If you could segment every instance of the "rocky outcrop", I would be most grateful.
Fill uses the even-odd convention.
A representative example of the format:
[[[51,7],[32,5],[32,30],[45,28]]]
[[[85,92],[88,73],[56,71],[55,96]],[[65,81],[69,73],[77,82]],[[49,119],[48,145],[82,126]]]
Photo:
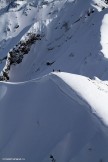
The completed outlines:
[[[39,34],[32,33],[28,33],[26,38],[24,39],[26,40],[21,40],[13,49],[9,51],[6,62],[5,68],[4,68],[0,77],[0,81],[5,81],[9,80],[9,72],[12,65],[20,64],[22,61],[24,57],[24,55],[28,54],[32,45],[37,41],[41,40],[42,38],[43,37]]]

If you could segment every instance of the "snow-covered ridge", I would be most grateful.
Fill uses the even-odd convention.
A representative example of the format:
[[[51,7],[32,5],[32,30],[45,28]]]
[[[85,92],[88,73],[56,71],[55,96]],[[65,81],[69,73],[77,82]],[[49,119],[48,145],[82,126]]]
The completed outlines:
[[[89,100],[91,104],[91,98],[89,98],[89,85],[93,84],[92,89],[94,94],[95,89],[95,95],[98,94],[98,87],[94,85],[90,79],[80,76],[70,74],[62,73],[57,72],[44,77],[37,80],[37,79],[32,80],[25,83],[24,82],[19,84],[0,83],[0,91],[3,91],[2,96],[0,94],[0,130],[2,130],[2,134],[0,134],[0,150],[1,148],[0,154],[1,158],[8,157],[20,157],[25,158],[26,161],[38,161],[43,162],[50,161],[50,155],[52,154],[55,159],[60,162],[73,161],[77,162],[79,158],[82,158],[81,162],[86,161],[86,157],[82,156],[87,152],[91,154],[91,159],[88,155],[88,162],[92,161],[94,162],[101,159],[107,159],[107,153],[108,143],[106,142],[108,138],[106,135],[106,128],[99,120],[94,114],[91,110],[89,106]],[[104,119],[101,113],[98,114],[97,110],[95,112],[97,116],[102,117],[102,120],[107,123],[106,116]],[[87,91],[85,95],[84,89],[85,83],[88,84],[86,88]],[[79,90],[79,82],[82,81],[81,87]],[[99,145],[101,145],[100,151],[98,149]],[[14,101],[16,102],[10,102],[10,100]],[[103,112],[106,110],[102,108]],[[101,93],[107,93],[102,91]],[[31,156],[28,156],[30,152]],[[104,157],[103,154],[103,149],[104,151]],[[98,137],[100,140],[99,142]],[[103,141],[103,143],[100,142]]]
[[[82,98],[78,99],[80,100],[84,100],[84,102],[88,104],[91,107],[94,114],[96,113],[105,124],[108,125],[108,107],[107,109],[108,101],[107,99],[108,95],[108,82],[106,83],[105,83],[100,80],[96,79],[97,80],[92,80],[89,78],[88,78],[81,76],[73,74],[63,73],[57,73],[55,74],[63,80],[63,82],[59,83],[59,87],[66,92],[66,94],[71,97],[72,96],[71,94],[72,90],[75,91],[76,95],[75,96],[75,100],[77,100],[77,95]],[[65,84],[69,85],[67,87],[67,92],[65,87],[66,87],[66,86],[63,85]],[[103,105],[104,102],[104,107]],[[56,81],[55,79],[54,81]],[[70,90],[69,88],[70,86]],[[82,103],[81,101],[80,103]],[[96,100],[97,99],[99,100]]]
[[[25,158],[26,162],[33,161],[38,161],[43,162],[50,161],[50,155],[53,155],[54,159],[61,162],[69,162],[67,161],[75,162],[79,159],[81,159],[81,162],[86,161],[86,156],[83,155],[91,153],[90,158],[88,155],[88,162],[92,161],[95,162],[96,160],[107,159],[107,151],[108,145],[107,140],[108,140],[106,127],[108,123],[107,122],[107,112],[104,117],[100,110],[104,108],[97,104],[104,100],[95,102],[91,105],[90,86],[92,91],[97,95],[101,92],[107,100],[107,92],[98,90],[98,86],[102,87],[102,83],[98,83],[99,81],[93,81],[88,78],[76,75],[59,72],[55,72],[39,79],[35,79],[27,82],[11,84],[13,83],[0,82],[0,91],[3,92],[0,96],[0,129],[2,132],[0,135],[0,155],[1,157],[0,162],[5,157],[20,157]],[[95,104],[95,115],[94,112],[94,107],[90,108]],[[97,87],[93,82],[97,83],[98,85]],[[99,118],[102,118],[102,122],[101,123]],[[78,86],[80,82],[80,89]],[[86,93],[84,90],[85,87]]]

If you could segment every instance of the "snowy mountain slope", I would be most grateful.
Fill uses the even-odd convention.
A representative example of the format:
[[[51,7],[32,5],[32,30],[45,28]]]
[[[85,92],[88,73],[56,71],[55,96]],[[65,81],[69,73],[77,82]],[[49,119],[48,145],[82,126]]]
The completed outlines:
[[[63,81],[61,83],[56,81],[56,83],[60,86],[63,91],[64,88],[64,92],[66,92],[68,96],[72,97],[71,96],[71,93],[74,93],[70,91],[74,90],[81,98],[81,100],[83,100],[87,102],[92,108],[94,112],[93,113],[98,115],[105,125],[108,125],[108,111],[107,107],[108,103],[107,99],[108,95],[108,81],[106,82],[104,82],[100,80],[97,78],[94,79],[96,80],[90,80],[92,79],[81,76],[67,73],[66,73],[56,73],[56,75],[60,77]],[[77,101],[77,96],[75,95],[74,99]],[[65,84],[67,84],[67,91]],[[96,97],[99,100],[95,100]],[[70,86],[70,90],[69,88],[68,86]],[[79,102],[79,98],[78,96],[78,100]],[[104,108],[103,106],[104,103]],[[72,96],[73,98],[73,95]]]
[[[14,47],[14,45],[15,45],[19,42],[22,37],[29,29],[34,23],[35,17],[35,13],[37,9],[37,8],[34,7],[36,3],[37,2],[33,3],[34,5],[33,7],[31,2],[30,4],[28,1],[27,5],[25,1],[13,1],[11,5],[7,3],[5,2],[7,1],[0,1],[1,10],[0,11],[0,25],[1,23],[0,33],[1,37],[0,38],[0,53],[1,63],[1,67],[0,69],[2,70],[5,63],[5,62],[1,60],[6,56],[10,49]],[[16,6],[14,5],[12,4],[16,4]],[[3,5],[4,3],[4,7]]]
[[[108,142],[107,129],[105,125],[103,125],[97,117],[98,113],[96,111],[96,117],[89,105],[89,101],[91,104],[91,99],[82,90],[83,86],[77,90],[75,87],[79,85],[78,80],[87,82],[88,86],[88,95],[89,93],[89,89],[92,83],[86,78],[79,76],[69,74],[61,73],[55,73],[44,77],[40,79],[35,79],[31,81],[23,83],[0,83],[0,91],[3,92],[0,98],[0,138],[0,161],[2,161],[2,158],[25,158],[25,161],[30,161],[32,162],[37,161],[42,162],[51,161],[50,157],[51,153],[57,161],[64,162],[78,162],[80,158],[80,162],[87,161],[87,162],[94,161],[92,162],[103,160],[108,161],[107,151],[108,147]],[[67,85],[65,83],[61,84],[61,77],[66,83],[65,79],[70,80],[71,84]],[[91,91],[99,91],[98,88],[94,85]],[[73,88],[70,90],[69,85]],[[83,93],[79,94],[78,90]],[[105,91],[100,93],[106,93]],[[106,120],[106,125],[108,124]],[[97,106],[95,102],[95,106]]]
[[[108,112],[107,108],[108,102],[107,100],[108,96],[108,59],[107,35],[108,19],[108,2],[104,0],[56,0],[50,1],[40,0],[36,1],[32,0],[20,0],[14,1],[0,0],[0,57],[0,69],[1,73],[0,80],[0,148],[0,162],[8,160],[13,161],[12,157],[29,162],[49,162],[53,161],[62,162],[108,162]],[[65,71],[63,72],[56,72],[58,71]],[[8,80],[10,82],[4,82]],[[53,73],[49,72],[56,71]]]
[[[44,35],[43,39],[39,43],[37,42],[32,46],[29,53],[24,58],[21,64],[14,66],[12,65],[10,69],[9,74],[10,81],[23,81],[42,76],[54,70],[58,70],[75,73],[91,77],[96,76],[102,79],[107,79],[107,71],[108,67],[107,56],[107,40],[105,36],[107,31],[107,19],[108,5],[102,0],[97,1],[95,0],[88,0],[83,3],[83,0],[77,0],[68,1],[62,0],[64,1],[36,1],[35,5],[33,1],[23,2],[25,5],[19,4],[22,6],[19,11],[16,7],[13,11],[9,10],[8,14],[11,21],[11,13],[15,12],[17,15],[17,23],[20,27],[14,33],[12,28],[10,34],[13,41],[9,43],[8,46],[5,43],[5,49],[0,52],[6,55],[6,54],[13,45],[18,44],[19,40],[25,39],[27,33],[32,33]],[[20,31],[24,30],[25,31],[20,35]],[[12,21],[15,27],[16,18],[15,21]],[[2,64],[1,69],[2,71],[4,63]],[[25,30],[25,26],[28,26],[27,30]],[[26,9],[27,16],[24,14]],[[25,32],[25,37],[21,38],[24,34]],[[3,18],[4,16],[7,14],[3,14]],[[13,36],[16,38],[13,40]],[[14,41],[14,44],[11,43]],[[19,3],[20,1],[16,2]],[[28,7],[29,5],[29,11]]]
[[[107,56],[107,37],[103,36],[107,33],[107,17],[108,7],[107,3],[103,0],[87,0],[84,4],[82,0],[74,1],[76,0],[68,1],[63,0],[61,1],[17,1],[17,7],[15,8],[10,7],[8,11],[2,15],[3,20],[8,17],[8,20],[4,21],[3,25],[1,28],[1,33],[3,33],[2,28],[4,31],[4,25],[9,24],[9,20],[11,25],[7,25],[12,29],[6,34],[2,34],[2,48],[4,43],[4,49],[1,49],[1,61],[3,57],[4,58],[11,48],[15,48],[19,41],[26,39],[27,33],[32,33],[44,35],[44,37],[39,43],[37,42],[32,46],[29,53],[25,56],[20,65],[12,66],[9,71],[8,74],[10,81],[23,81],[27,80],[47,74],[55,70],[61,69],[63,71],[75,73],[91,77],[96,76],[102,79],[107,79],[107,71],[108,67]],[[2,71],[6,59],[3,60],[1,66]],[[13,21],[13,14],[14,12],[15,21]],[[17,25],[16,29],[13,28]],[[16,19],[15,15],[18,17]]]

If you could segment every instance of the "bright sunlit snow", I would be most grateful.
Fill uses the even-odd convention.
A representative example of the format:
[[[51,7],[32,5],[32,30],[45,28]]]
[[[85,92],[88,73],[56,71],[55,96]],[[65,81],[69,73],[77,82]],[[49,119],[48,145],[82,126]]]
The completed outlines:
[[[101,37],[102,51],[103,53],[105,58],[108,58],[108,37],[107,39],[108,31],[108,14],[106,14],[103,19],[101,29]]]

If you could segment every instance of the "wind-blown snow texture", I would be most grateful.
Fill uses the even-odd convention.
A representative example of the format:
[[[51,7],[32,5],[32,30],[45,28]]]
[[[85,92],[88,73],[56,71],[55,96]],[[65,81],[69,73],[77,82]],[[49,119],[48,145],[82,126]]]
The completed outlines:
[[[8,160],[12,161],[16,159],[28,162],[58,162],[108,162],[108,59],[108,40],[107,36],[108,30],[108,1],[102,0],[46,0],[12,0],[0,0],[0,72],[1,70],[0,83],[0,162]]]

